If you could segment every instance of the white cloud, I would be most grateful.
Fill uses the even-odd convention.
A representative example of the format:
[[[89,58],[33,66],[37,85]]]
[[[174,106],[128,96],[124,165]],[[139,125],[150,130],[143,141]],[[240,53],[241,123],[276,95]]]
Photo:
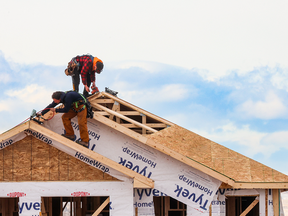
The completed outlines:
[[[11,79],[10,75],[6,73],[0,73],[0,78],[1,76],[0,83],[8,83]]]
[[[7,111],[10,113],[15,113],[16,111],[18,114],[20,109],[21,113],[27,113],[34,108],[37,109],[42,109],[52,102],[51,95],[52,95],[51,91],[48,90],[43,87],[36,84],[31,84],[33,85],[26,86],[25,88],[17,90],[9,90],[4,93],[5,95],[10,96],[6,99],[4,99],[0,101],[0,111]]]
[[[194,86],[189,86],[189,89],[187,86],[180,84],[171,84],[160,86],[158,87],[160,88],[151,88],[132,90],[129,87],[133,86],[128,83],[124,82],[119,82],[113,86],[117,89],[120,93],[121,91],[121,98],[125,98],[125,100],[129,101],[136,104],[154,103],[157,102],[159,103],[164,102],[172,102],[184,100],[184,99],[189,97],[192,88],[193,89],[193,95],[197,94],[197,89],[192,87]]]
[[[48,91],[45,87],[37,85],[38,84],[32,84],[28,86],[27,85],[24,89],[18,90],[8,90],[5,94],[18,101],[22,101],[28,104],[31,103],[41,103],[47,101],[47,98],[51,99],[51,91]]]
[[[75,55],[89,52],[104,60],[104,63],[109,61],[134,60],[153,61],[190,68],[208,69],[210,77],[223,76],[229,70],[249,71],[258,66],[266,65],[273,66],[277,64],[287,67],[288,33],[286,29],[288,22],[288,15],[286,10],[288,2],[283,0],[267,1],[253,0],[231,1],[227,0],[213,1],[184,0],[180,2],[175,0],[167,1],[161,0],[157,1],[133,2],[126,0],[120,2],[115,0],[98,2],[89,0],[85,1],[90,7],[79,11],[76,1],[58,1],[40,2],[36,0],[21,2],[7,1],[0,6],[0,19],[5,21],[0,24],[1,29],[5,29],[0,36],[0,41],[6,41],[0,45],[2,50],[7,56],[19,62],[29,63],[34,62],[42,62],[46,64],[65,65]],[[83,36],[81,31],[71,31],[79,26],[83,29],[89,29],[90,36],[81,41],[81,46],[74,46],[75,42]],[[97,27],[91,29],[91,22],[84,23],[80,20],[73,20],[73,15],[77,13],[81,17],[85,17],[89,20],[97,20]],[[63,11],[70,12],[63,16]],[[98,8],[96,17],[94,9]]]
[[[274,146],[277,149],[282,148],[280,147],[288,149],[287,143],[288,137],[288,131],[279,131],[271,133],[270,133],[263,137],[262,141],[260,142],[267,146],[270,145]]]
[[[109,69],[127,69],[135,67],[141,68],[146,71],[149,72],[153,73],[161,71],[163,71],[170,66],[156,62],[138,61],[122,61],[120,62],[109,62],[109,66],[108,64]]]
[[[230,122],[230,123],[212,129],[212,132],[203,131],[196,128],[190,128],[190,130],[213,141],[223,145],[222,143],[234,143],[235,146],[238,145],[245,147],[243,154],[249,157],[253,158],[254,155],[261,153],[267,158],[279,149],[275,143],[276,142],[268,143],[263,143],[264,138],[269,134],[256,131],[250,129],[249,125],[244,125],[239,128],[234,123]]]
[[[287,108],[283,103],[279,97],[274,92],[270,91],[269,91],[265,97],[264,101],[259,100],[257,101],[253,101],[250,99],[241,104],[235,108],[236,112],[243,116],[244,118],[248,118],[269,119],[273,119],[283,117],[287,115]]]

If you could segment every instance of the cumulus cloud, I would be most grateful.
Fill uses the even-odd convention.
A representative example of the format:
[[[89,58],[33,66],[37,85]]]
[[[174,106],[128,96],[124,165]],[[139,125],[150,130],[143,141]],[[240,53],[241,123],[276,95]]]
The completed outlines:
[[[40,86],[37,84],[31,84],[22,89],[16,90],[8,90],[5,94],[11,97],[16,99],[18,101],[23,101],[27,103],[37,103],[45,101],[47,101],[47,98],[51,97],[51,91],[48,91],[46,87]]]
[[[287,115],[287,108],[283,103],[281,99],[278,95],[271,91],[269,91],[266,95],[264,100],[261,100],[253,101],[250,99],[239,105],[235,108],[236,112],[241,114],[243,117],[248,118],[270,119],[273,119],[283,117]]]
[[[207,138],[220,144],[226,143],[233,143],[233,146],[228,146],[234,148],[240,147],[242,150],[242,154],[254,158],[252,157],[259,153],[264,154],[267,159],[282,146],[281,145],[277,146],[277,143],[275,146],[275,142],[264,142],[265,138],[270,135],[267,133],[261,132],[250,129],[250,125],[243,125],[239,127],[234,124],[233,122],[229,122],[228,124],[215,127],[210,132],[208,131],[199,130],[196,128],[191,128],[189,129]]]
[[[195,95],[197,91],[196,89],[191,86],[189,87],[185,85],[181,84],[175,84],[161,85],[158,87],[149,88],[143,89],[131,89],[120,87],[123,86],[129,86],[127,82],[126,84],[122,82],[115,86],[118,91],[119,89],[121,93],[121,97],[128,101],[132,102],[136,104],[141,105],[149,103],[152,105],[152,104],[170,102],[182,101],[186,99],[191,95]],[[194,89],[193,93],[191,93],[191,89]]]

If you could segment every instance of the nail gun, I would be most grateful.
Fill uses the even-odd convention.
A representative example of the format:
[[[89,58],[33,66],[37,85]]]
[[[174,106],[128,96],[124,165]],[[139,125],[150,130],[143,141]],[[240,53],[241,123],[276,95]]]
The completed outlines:
[[[38,114],[35,109],[33,109],[30,116],[30,120],[32,120],[38,123],[39,124],[43,124],[42,120],[41,122],[40,119],[40,118],[44,119],[41,117],[42,116]]]

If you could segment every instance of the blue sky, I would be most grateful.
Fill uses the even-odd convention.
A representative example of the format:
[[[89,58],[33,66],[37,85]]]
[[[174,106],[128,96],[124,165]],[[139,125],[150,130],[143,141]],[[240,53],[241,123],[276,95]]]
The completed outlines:
[[[287,162],[288,144],[288,104],[287,100],[288,92],[288,41],[288,18],[286,1],[196,1],[192,0],[140,1],[81,1],[81,6],[75,1],[52,1],[47,2],[35,0],[21,1],[0,1],[0,26],[1,30],[0,39],[0,132],[6,131],[29,117],[32,109],[41,110],[51,101],[52,91],[72,89],[71,79],[63,73],[68,62],[73,56],[89,53],[103,60],[105,67],[102,74],[97,76],[97,85],[101,91],[108,87],[119,92],[118,96],[123,99],[153,113],[284,173],[288,174]]]

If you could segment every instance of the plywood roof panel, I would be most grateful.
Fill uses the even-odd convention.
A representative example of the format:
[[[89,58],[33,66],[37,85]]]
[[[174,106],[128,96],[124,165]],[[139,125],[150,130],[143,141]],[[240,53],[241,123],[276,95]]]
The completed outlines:
[[[288,176],[281,173],[268,167],[249,158],[223,146],[192,132],[177,125],[174,125],[146,137],[169,148],[208,167],[233,179],[237,182],[288,182]]]

